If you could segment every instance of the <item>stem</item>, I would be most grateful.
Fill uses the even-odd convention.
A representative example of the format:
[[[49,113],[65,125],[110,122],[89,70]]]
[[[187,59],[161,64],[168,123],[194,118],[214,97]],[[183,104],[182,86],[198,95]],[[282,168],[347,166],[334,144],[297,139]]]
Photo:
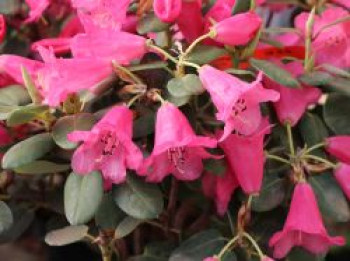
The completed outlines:
[[[303,158],[308,159],[310,159],[324,163],[329,166],[335,169],[336,167],[337,169],[338,165],[331,162],[327,160],[317,156],[311,155],[304,155]]]
[[[276,161],[290,165],[292,164],[287,160],[281,157],[275,155],[269,154],[266,152],[266,154],[265,154],[267,158],[267,159],[271,159]]]
[[[129,101],[127,104],[128,107],[131,107],[135,101],[137,101],[141,96],[142,98],[143,94],[140,94],[136,95],[130,100]]]
[[[317,8],[313,7],[312,11],[311,11],[306,24],[306,28],[305,47],[305,55],[304,68],[307,73],[310,69],[310,63],[312,48],[311,49],[312,40],[312,36],[313,30],[314,20],[316,9]]]
[[[128,69],[120,65],[115,61],[112,61],[113,67],[116,68],[116,69],[121,71],[130,77],[134,82],[139,84],[143,84],[143,83],[139,77],[138,77]]]
[[[155,45],[150,42],[148,42],[148,47],[155,50],[156,51],[160,53],[168,59],[175,63],[178,63],[178,60],[167,52],[161,48]]]
[[[225,246],[220,252],[217,257],[218,257],[219,260],[221,260],[221,259],[226,252],[230,249],[232,245],[234,245],[237,240],[242,236],[240,235],[238,235],[236,236],[225,245]]]
[[[317,144],[312,146],[305,151],[303,155],[309,154],[311,152],[315,150],[323,147],[327,145],[325,142],[321,142],[323,143],[319,143]]]
[[[208,38],[210,38],[214,36],[213,33],[213,31],[210,31],[210,32],[199,37],[194,41],[191,44],[182,55],[181,54],[180,60],[184,60],[188,55],[196,46],[198,44],[202,41]]]
[[[105,261],[111,261],[112,257],[112,252],[108,250],[108,247],[100,245],[100,249],[102,256],[102,260]]]
[[[257,252],[260,258],[263,259],[264,257],[265,256],[256,242],[248,233],[244,232],[243,231],[243,236],[247,238],[253,246]]]
[[[295,155],[294,145],[292,133],[292,128],[290,123],[288,122],[286,125],[287,133],[288,137],[288,141],[291,155],[294,157]]]
[[[229,210],[227,212],[227,217],[229,222],[230,228],[232,235],[236,234],[235,233],[235,230],[233,221]]]
[[[155,96],[158,100],[159,102],[160,100],[161,104],[167,103],[166,102],[163,98],[159,93],[156,93],[154,94]]]
[[[185,61],[180,62],[184,65],[186,65],[197,69],[197,70],[201,68],[200,66],[194,63]]]

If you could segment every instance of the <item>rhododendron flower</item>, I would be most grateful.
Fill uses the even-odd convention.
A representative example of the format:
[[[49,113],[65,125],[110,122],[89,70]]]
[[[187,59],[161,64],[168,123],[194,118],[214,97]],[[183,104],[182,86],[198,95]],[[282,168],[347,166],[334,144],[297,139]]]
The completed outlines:
[[[112,67],[110,62],[106,60],[96,58],[92,59],[84,58],[58,59],[54,56],[53,52],[40,47],[39,46],[39,51],[46,65],[38,72],[38,84],[42,87],[43,95],[45,98],[44,103],[52,106],[56,106],[65,101],[68,95],[72,93],[76,93],[82,90],[92,89],[96,85],[108,77],[112,72]]]
[[[170,22],[168,23],[174,22],[179,15],[181,11],[182,5],[182,0],[154,0],[153,4],[153,8],[156,15],[161,21],[166,22]]]
[[[247,135],[251,134],[259,127],[262,118],[259,105],[260,103],[270,101],[276,101],[279,99],[279,95],[275,90],[264,89],[261,83],[262,74],[260,73],[255,81],[251,83],[244,82],[239,79],[224,72],[218,70],[210,66],[206,65],[199,69],[199,75],[204,87],[210,94],[213,102],[218,110],[216,117],[219,120],[225,122],[224,133],[220,140],[221,142],[223,140],[234,130],[242,134]]]
[[[219,22],[214,25],[211,29],[216,34],[213,37],[214,40],[220,43],[233,46],[240,45],[244,45],[253,39],[260,28],[262,24],[262,20],[256,13],[252,12],[237,14],[231,17]],[[244,30],[241,29],[244,28]]]
[[[26,68],[27,71],[32,78],[36,78],[36,75],[39,70],[43,67],[43,63],[41,62],[25,58],[20,56],[12,55],[0,55],[0,72],[5,73],[15,80],[18,83],[24,84],[21,70],[22,66]]]
[[[336,24],[326,28],[324,27],[340,19],[348,16],[348,12],[342,8],[334,7],[325,8],[325,11],[319,15],[316,15],[314,20],[313,35],[312,48],[316,55],[316,63],[319,64],[325,63],[340,67],[346,67],[350,66],[350,55],[349,51],[350,41],[350,22],[348,21]],[[285,44],[292,45],[299,45],[304,43],[304,37],[289,32],[279,39]],[[309,13],[304,12],[296,17],[295,22],[295,27],[301,31],[305,36],[305,28],[309,15]]]
[[[71,43],[71,49],[74,57],[79,58],[95,58],[100,59],[115,60],[122,65],[129,64],[132,60],[140,58],[146,53],[146,39],[140,36],[124,32],[101,29],[93,33],[83,34],[79,34],[74,37]]]
[[[84,31],[84,29],[81,23],[79,18],[76,16],[74,16],[68,20],[63,27],[59,35],[60,38],[70,38],[74,36],[79,33],[83,33]]]
[[[223,216],[227,211],[229,203],[234,192],[239,186],[238,182],[231,168],[228,165],[226,173],[222,176],[217,176],[211,173],[207,172],[203,175],[202,183],[203,191],[206,196],[215,200],[217,211],[219,215]]]
[[[42,14],[49,5],[50,4],[49,0],[25,0],[30,9],[29,16],[26,20],[25,22],[30,23],[30,22],[37,21],[42,15]]]
[[[343,237],[331,237],[328,235],[323,223],[321,215],[319,211],[314,193],[311,187],[308,183],[298,183],[295,187],[287,219],[282,231],[276,233],[270,240],[269,245],[274,248],[274,258],[284,258],[290,250],[295,246],[300,246],[315,254],[321,254],[327,252],[330,246],[335,245],[344,245],[345,241]]]
[[[7,130],[3,125],[0,125],[0,147],[3,146],[5,146],[12,142],[12,139]]]
[[[201,136],[197,136],[194,132],[187,119],[177,107],[170,103],[166,102],[158,109],[156,123],[155,142],[152,154],[146,159],[142,167],[138,172],[142,175],[147,175],[146,180],[150,182],[161,182],[166,175],[173,174],[178,180],[195,180],[201,175],[203,168],[202,159],[215,157],[205,151],[204,147],[209,148],[214,148],[217,144],[216,140],[212,138]]]
[[[347,0],[332,0],[331,2],[338,4],[339,4],[345,7],[350,8],[350,2]]]
[[[202,0],[191,0],[187,1],[182,1],[182,8],[180,13],[176,21],[180,31],[188,43],[193,42],[197,38],[202,35],[204,27],[204,22],[201,9],[202,5]]]
[[[335,178],[345,194],[350,201],[350,166],[349,164],[341,163],[340,164],[335,170],[334,173]]]
[[[52,49],[55,54],[63,54],[68,53],[70,52],[71,44],[71,38],[51,38],[47,39],[43,39],[33,43],[31,46],[31,49],[35,51],[39,50],[40,48],[38,47],[42,47],[48,49]]]
[[[270,126],[267,117],[261,123],[260,127],[255,133],[249,136],[245,136],[234,134],[229,135],[224,141],[220,143],[220,146],[224,151],[228,162],[234,172],[239,184],[245,193],[250,194],[258,194],[261,188],[263,177],[265,156],[264,155],[264,138],[266,134],[270,133]]]
[[[133,113],[127,106],[115,106],[93,127],[91,131],[74,131],[67,136],[70,141],[75,142],[84,141],[74,153],[72,160],[72,169],[78,174],[85,175],[95,170],[101,170],[105,180],[116,184],[124,182],[126,177],[126,168],[136,170],[142,162],[142,154],[138,147],[132,141],[132,129]]]
[[[4,15],[0,14],[0,44],[2,43],[5,38],[6,34],[6,21]]]
[[[119,1],[111,0],[97,0],[93,1],[89,0],[72,0],[73,7],[78,9],[78,15],[84,27],[86,32],[87,32],[93,28],[108,28],[118,30],[120,29],[126,17],[127,11],[131,0],[117,0]]]
[[[264,79],[264,86],[268,88],[274,89],[280,93],[280,99],[273,103],[276,112],[279,120],[282,124],[289,122],[293,126],[295,126],[305,112],[308,106],[317,102],[322,95],[322,91],[314,87],[302,84],[300,89],[290,88],[284,86],[266,77]],[[285,69],[290,72],[293,76],[297,77],[303,73],[303,66],[298,62],[292,62],[285,65],[279,62],[279,66]]]
[[[326,139],[326,144],[327,142],[326,148],[327,152],[337,158],[338,160],[347,164],[350,164],[350,136],[333,136],[335,137],[330,137]]]

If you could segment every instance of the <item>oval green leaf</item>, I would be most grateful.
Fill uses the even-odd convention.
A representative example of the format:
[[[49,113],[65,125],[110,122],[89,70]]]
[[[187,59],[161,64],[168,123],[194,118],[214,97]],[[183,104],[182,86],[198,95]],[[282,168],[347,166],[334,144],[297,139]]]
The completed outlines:
[[[57,173],[67,171],[71,168],[69,164],[58,164],[53,162],[41,160],[39,160],[21,166],[17,168],[16,167],[14,171],[17,173],[22,174],[32,175],[45,174]]]
[[[349,115],[350,107],[350,97],[341,94],[337,94],[333,93],[334,94],[330,94],[325,104],[323,109],[323,113],[324,119],[328,127],[338,135],[350,135],[350,113]]]
[[[7,119],[7,124],[10,128],[11,127],[27,123],[38,118],[42,114],[48,111],[49,107],[45,105],[29,105],[27,106],[19,107],[11,112],[8,116]]]
[[[143,221],[139,219],[137,219],[129,216],[127,217],[126,217],[120,222],[115,231],[114,237],[115,239],[119,239],[125,237],[134,231]]]
[[[95,214],[102,200],[103,194],[103,182],[101,174],[98,172],[93,172],[88,174],[84,176],[80,176],[72,172],[67,179],[64,189],[64,204],[65,212],[67,219],[71,225],[78,225],[83,224],[89,221]]]
[[[68,226],[64,228],[52,231],[48,233],[45,237],[45,241],[48,245],[53,246],[62,246],[74,243],[83,240],[87,234],[89,229],[88,226],[82,225],[80,226]]]
[[[0,234],[1,234],[9,229],[10,229],[13,224],[13,216],[11,210],[4,201],[0,201]]]
[[[115,229],[120,221],[124,219],[126,215],[125,214],[124,212],[117,207],[114,201],[112,193],[108,193],[103,196],[103,197],[102,201],[95,215],[95,221],[97,225],[103,229]]]
[[[20,142],[13,146],[7,151],[2,160],[2,167],[5,169],[14,169],[32,162],[40,158],[53,149],[54,143],[52,137],[50,133],[41,133],[43,134],[38,134]]]
[[[138,178],[129,175],[125,183],[120,185],[114,188],[113,192],[113,196],[116,203],[124,212],[133,217],[139,219],[148,219],[157,218],[162,211],[164,206],[164,202],[162,194],[158,187],[156,185],[147,183]]]

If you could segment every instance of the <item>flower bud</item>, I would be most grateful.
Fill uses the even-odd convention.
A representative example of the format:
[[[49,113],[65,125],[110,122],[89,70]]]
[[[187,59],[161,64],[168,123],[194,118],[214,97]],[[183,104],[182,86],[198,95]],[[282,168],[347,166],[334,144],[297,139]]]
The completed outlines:
[[[175,21],[175,20],[179,15],[181,11],[182,7],[182,0],[154,0],[153,7],[156,15],[161,21],[170,23]]]

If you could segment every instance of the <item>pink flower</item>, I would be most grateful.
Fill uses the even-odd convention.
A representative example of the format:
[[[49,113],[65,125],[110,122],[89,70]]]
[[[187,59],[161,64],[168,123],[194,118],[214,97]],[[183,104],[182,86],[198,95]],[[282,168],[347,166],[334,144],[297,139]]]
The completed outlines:
[[[187,119],[177,107],[170,103],[164,103],[159,109],[157,113],[155,138],[155,142],[153,152],[145,161],[139,173],[147,176],[147,181],[154,182],[158,182],[162,181],[164,177],[172,173],[178,180],[195,180],[201,175],[203,168],[202,159],[215,157],[205,151],[203,147],[212,148],[216,147],[216,140],[208,137],[198,136],[195,134]]]
[[[277,114],[279,121],[283,124],[287,122],[290,122],[292,126],[296,125],[307,109],[309,105],[316,103],[323,93],[318,89],[311,86],[306,85],[302,85],[300,89],[294,89],[286,87],[276,82],[264,77],[264,85],[269,88],[273,89],[280,93],[280,99],[273,104]],[[292,62],[285,65],[281,63],[278,63],[279,66],[291,72],[293,76],[297,77],[303,73],[303,69],[302,65],[298,62]]]
[[[21,68],[22,66],[25,67],[31,77],[35,79],[36,77],[37,72],[43,67],[43,63],[41,62],[25,58],[20,56],[12,55],[0,55],[0,72],[6,73],[6,74],[12,78],[18,83],[24,84],[23,80]]]
[[[76,16],[74,16],[68,20],[60,32],[59,37],[62,38],[70,38],[74,36],[79,33],[83,33],[84,31],[84,29],[81,23],[79,18]]]
[[[334,175],[338,183],[349,200],[350,200],[350,166],[349,164],[341,163],[338,167],[334,172]]]
[[[262,23],[261,19],[258,15],[253,12],[249,12],[245,13],[237,14],[231,17],[219,22],[213,26],[211,30],[215,31],[215,37],[213,37],[214,40],[220,43],[233,46],[242,45],[246,44],[253,39],[260,28]],[[241,29],[244,28],[244,30]]]
[[[327,252],[330,246],[335,245],[344,245],[345,241],[343,237],[331,237],[328,235],[323,223],[322,218],[319,211],[314,193],[311,187],[308,183],[298,183],[295,187],[288,216],[285,224],[283,230],[274,234],[269,243],[270,247],[274,247],[274,258],[284,258],[290,250],[295,246],[300,246],[315,254],[319,254]]]
[[[96,170],[101,170],[103,176],[107,183],[110,182],[116,184],[124,182],[126,177],[126,168],[136,170],[140,165],[142,161],[142,154],[138,147],[132,141],[132,129],[133,113],[127,106],[115,106],[95,125],[91,131],[75,131],[67,135],[68,139],[73,142],[83,141],[83,143],[74,153],[72,160],[72,169],[78,174],[84,175]]]
[[[117,0],[119,1],[111,0],[97,0],[93,1],[89,0],[72,0],[73,7],[78,9],[78,15],[87,33],[92,27],[97,28],[106,28],[118,30],[120,29],[126,17],[127,11],[130,4],[131,0]]]
[[[6,36],[6,30],[7,32],[6,25],[6,21],[4,15],[0,14],[0,44],[2,43]]]
[[[63,54],[68,53],[70,52],[71,38],[50,38],[46,39],[43,39],[32,43],[31,48],[32,50],[36,51],[41,47],[49,49],[52,49],[55,54]]]
[[[332,0],[331,2],[338,4],[339,4],[345,7],[350,8],[350,2],[347,0]]]
[[[234,192],[239,186],[238,182],[231,168],[228,165],[226,173],[222,176],[217,176],[214,174],[206,172],[203,176],[202,183],[203,191],[206,196],[215,200],[217,210],[218,214],[222,216],[226,213],[229,203]]]
[[[273,90],[264,89],[260,82],[261,82],[262,74],[260,73],[255,81],[251,83],[247,83],[229,74],[218,70],[210,66],[206,65],[199,69],[199,75],[205,89],[210,93],[212,100],[218,111],[216,118],[221,121],[225,121],[224,133],[220,140],[221,141],[225,139],[234,130],[245,135],[250,135],[259,127],[262,118],[259,105],[260,103],[270,101],[277,101],[279,98],[279,94]]]
[[[8,145],[12,142],[12,139],[7,130],[3,125],[0,125],[0,147]]]
[[[39,51],[46,65],[38,72],[38,83],[41,87],[45,98],[44,103],[53,106],[57,106],[66,99],[69,94],[78,92],[82,90],[90,90],[96,85],[108,77],[112,72],[112,67],[109,61],[96,58],[93,59],[89,58],[80,58],[58,59],[54,56],[52,51],[47,50],[39,46]]]
[[[350,136],[333,136],[335,137],[330,137],[326,139],[327,146],[326,147],[327,152],[338,159],[338,160],[347,164],[350,164]]]
[[[346,10],[336,7],[329,7],[320,15],[315,16],[313,32],[313,39],[312,46],[313,50],[316,54],[316,63],[319,64],[327,63],[339,67],[350,67],[350,52],[349,48],[350,44],[350,22],[348,21],[336,24],[325,29],[321,29],[339,19],[346,17],[348,14]],[[285,44],[292,45],[298,45],[304,43],[305,28],[309,13],[304,12],[297,16],[294,22],[296,28],[302,32],[302,36],[290,33],[286,34],[281,38]]]
[[[49,5],[50,4],[49,0],[25,0],[30,9],[29,17],[27,18],[25,22],[28,23],[36,21],[42,16],[42,14]]]
[[[224,141],[220,143],[220,146],[224,151],[228,162],[236,176],[239,184],[245,193],[250,194],[255,194],[259,193],[262,184],[264,163],[265,159],[263,147],[264,145],[263,141],[266,134],[270,133],[270,126],[267,118],[265,118],[256,132],[249,136],[243,136],[235,134],[229,135]]]
[[[133,60],[141,58],[146,52],[146,39],[140,36],[124,32],[116,31],[105,29],[99,29],[93,33],[79,34],[74,37],[71,43],[72,52],[74,57],[79,58],[91,58],[106,59],[110,61],[114,60],[123,65],[128,64]]]
[[[182,7],[182,0],[154,0],[153,4],[153,8],[156,15],[161,21],[170,23],[175,21],[176,19],[179,15],[181,11]]]
[[[193,42],[197,38],[203,34],[204,22],[201,9],[202,7],[202,0],[191,0],[187,1],[182,1],[182,8],[180,13],[176,21],[180,31],[188,43]]]

